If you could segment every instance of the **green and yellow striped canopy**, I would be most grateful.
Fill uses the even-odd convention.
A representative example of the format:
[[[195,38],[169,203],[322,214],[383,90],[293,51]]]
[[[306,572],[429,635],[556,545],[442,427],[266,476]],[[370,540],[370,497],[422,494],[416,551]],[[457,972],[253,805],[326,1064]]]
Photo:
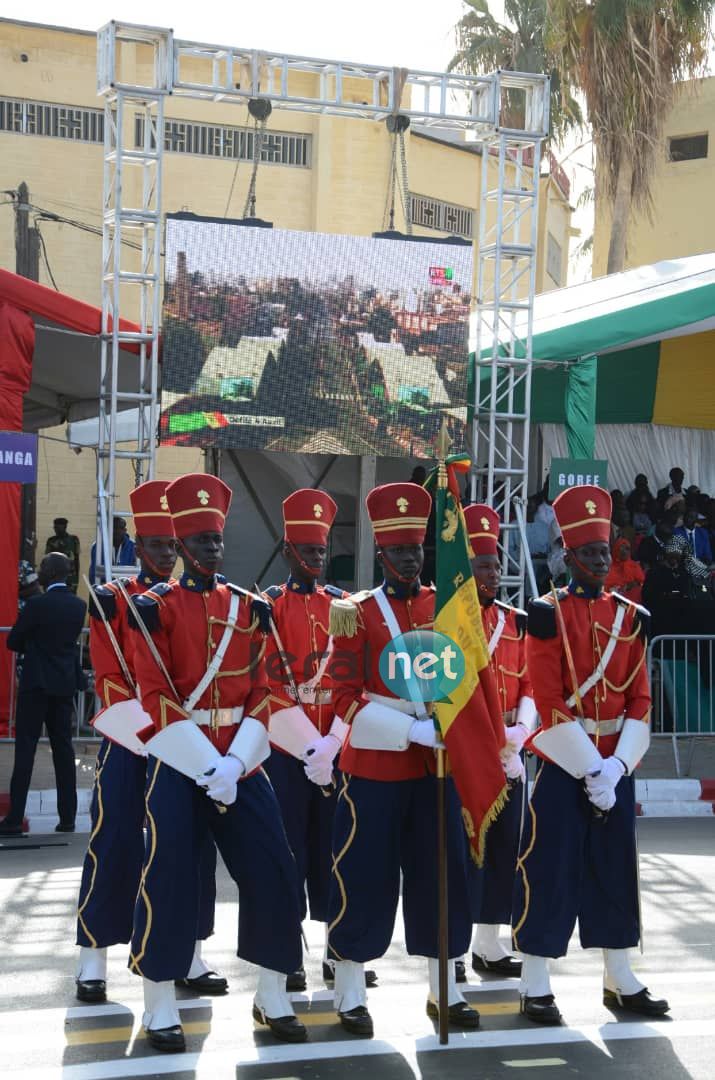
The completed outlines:
[[[596,424],[645,423],[715,429],[715,253],[659,263],[536,296],[534,310],[532,349],[535,364],[532,383],[531,420],[537,423],[565,423],[567,364],[592,355],[598,355]],[[482,365],[493,351],[489,332],[482,334],[481,347]],[[476,348],[476,316],[472,317],[472,348]],[[484,380],[489,370],[480,365],[480,376]],[[523,315],[519,332],[525,331]]]

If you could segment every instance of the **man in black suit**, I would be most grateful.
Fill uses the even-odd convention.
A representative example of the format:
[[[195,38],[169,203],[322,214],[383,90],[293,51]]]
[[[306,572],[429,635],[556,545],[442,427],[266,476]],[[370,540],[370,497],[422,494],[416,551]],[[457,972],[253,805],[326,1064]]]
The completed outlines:
[[[0,826],[0,836],[22,835],[22,825],[37,745],[44,723],[50,742],[56,779],[59,819],[58,832],[74,832],[77,800],[76,779],[72,733],[73,696],[82,685],[83,679],[78,656],[77,639],[84,623],[87,605],[68,589],[67,580],[73,569],[69,559],[61,553],[54,552],[44,556],[37,576],[45,594],[29,599],[8,636],[7,647],[24,655],[16,711],[14,768],[10,788],[10,811]]]

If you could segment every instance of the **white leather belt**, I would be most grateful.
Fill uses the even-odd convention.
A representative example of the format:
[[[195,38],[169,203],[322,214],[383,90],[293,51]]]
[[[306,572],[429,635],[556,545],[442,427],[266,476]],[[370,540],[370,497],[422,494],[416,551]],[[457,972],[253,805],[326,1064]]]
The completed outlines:
[[[615,734],[619,733],[623,727],[625,717],[622,715],[616,719],[599,721],[589,718],[582,718],[580,722],[587,734],[603,736]]]
[[[395,709],[403,713],[415,716],[426,716],[428,713],[428,707],[427,703],[415,702],[408,701],[404,699],[395,698],[366,691],[365,695],[369,700]]]
[[[242,706],[230,708],[201,709],[193,710],[190,714],[188,718],[198,725],[207,726],[214,728],[240,724],[244,711]]]
[[[288,686],[287,688],[288,696],[302,704],[317,705],[330,703],[332,696],[332,691],[329,689],[319,689],[303,684],[297,686],[297,696],[295,688]]]

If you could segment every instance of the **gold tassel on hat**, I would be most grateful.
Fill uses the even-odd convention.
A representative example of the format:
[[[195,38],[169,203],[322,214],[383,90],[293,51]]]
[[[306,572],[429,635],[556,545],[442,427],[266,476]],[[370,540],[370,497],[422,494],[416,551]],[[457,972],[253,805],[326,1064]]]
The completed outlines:
[[[329,634],[334,637],[346,637],[351,638],[357,634],[357,619],[358,609],[351,599],[347,598],[333,599],[330,606],[329,625]]]

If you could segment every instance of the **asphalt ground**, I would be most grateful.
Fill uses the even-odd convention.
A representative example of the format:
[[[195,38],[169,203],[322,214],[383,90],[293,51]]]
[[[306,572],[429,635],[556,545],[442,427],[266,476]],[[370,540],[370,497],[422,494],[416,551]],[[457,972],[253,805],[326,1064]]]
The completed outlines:
[[[400,917],[390,951],[375,963],[380,985],[368,993],[376,1038],[360,1041],[341,1030],[332,1008],[332,992],[321,982],[322,926],[306,923],[310,951],[306,956],[309,992],[294,996],[296,1008],[309,1029],[309,1042],[298,1047],[277,1043],[250,1019],[255,970],[235,957],[236,923],[235,890],[223,867],[219,871],[216,933],[203,951],[210,964],[230,979],[230,993],[221,999],[201,999],[179,991],[188,1052],[181,1055],[158,1055],[150,1049],[141,1029],[141,981],[127,971],[124,946],[110,952],[107,1005],[82,1007],[74,998],[74,913],[86,837],[36,836],[0,844],[0,936],[3,960],[0,984],[0,1069],[10,1080],[94,1080],[127,1077],[195,1077],[208,1080],[333,1080],[349,1076],[353,1080],[460,1080],[508,1078],[634,1078],[652,1080],[712,1080],[715,1067],[715,819],[643,819],[639,823],[646,952],[634,955],[634,967],[655,995],[669,997],[672,1012],[666,1020],[646,1022],[610,1013],[601,1003],[601,961],[597,951],[583,952],[575,939],[567,957],[553,964],[554,988],[566,1024],[560,1028],[541,1028],[519,1017],[517,981],[471,975],[466,997],[479,1009],[483,1022],[477,1034],[450,1033],[449,1047],[440,1047],[433,1022],[425,1014],[426,962],[405,956]]]

